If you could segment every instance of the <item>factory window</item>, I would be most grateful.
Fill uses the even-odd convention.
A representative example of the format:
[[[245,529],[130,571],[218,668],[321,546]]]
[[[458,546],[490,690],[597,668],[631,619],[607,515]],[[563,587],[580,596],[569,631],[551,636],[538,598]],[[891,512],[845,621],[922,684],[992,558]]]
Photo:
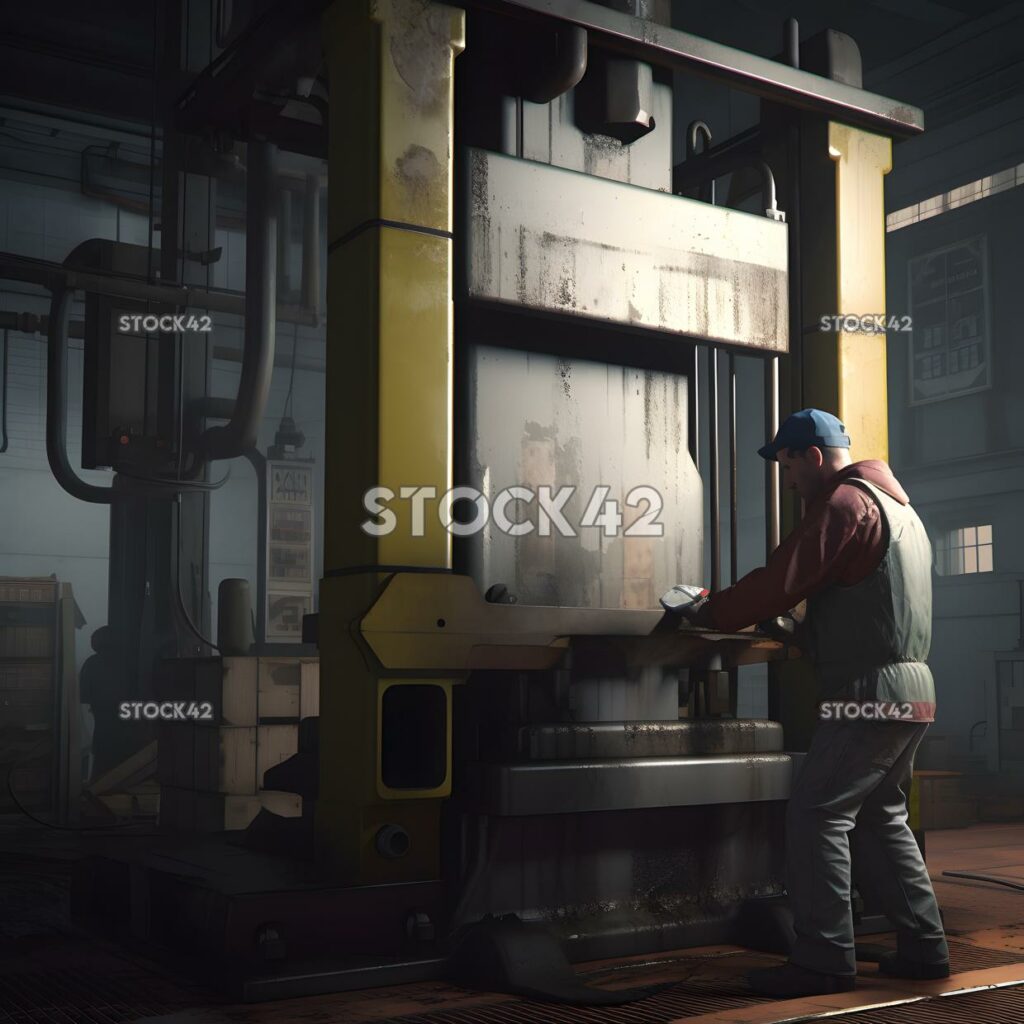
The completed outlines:
[[[979,236],[917,256],[908,262],[909,311],[914,319],[910,342],[910,404],[917,405],[983,390],[991,386],[989,349],[988,280],[987,242],[985,236]]]
[[[892,232],[995,194],[1024,184],[1024,164],[1019,164],[976,180],[887,214],[886,219],[886,231]]]
[[[942,534],[935,548],[936,564],[936,571],[943,576],[961,575],[993,571],[993,541],[991,525],[978,525],[947,530]]]

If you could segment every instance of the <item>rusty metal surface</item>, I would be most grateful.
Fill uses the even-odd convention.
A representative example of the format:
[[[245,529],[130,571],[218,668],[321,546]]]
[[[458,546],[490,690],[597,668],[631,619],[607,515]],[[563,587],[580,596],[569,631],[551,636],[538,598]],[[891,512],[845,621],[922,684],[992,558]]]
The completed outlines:
[[[923,111],[910,104],[884,97],[772,60],[582,0],[460,0],[465,8],[484,7],[525,15],[557,18],[587,29],[595,44],[662,66],[715,78],[733,87],[790,106],[816,111],[837,120],[895,137],[913,136],[924,130]]]
[[[466,290],[471,298],[640,327],[770,351],[787,351],[788,345],[787,226],[767,218],[559,168],[469,148],[467,182]]]

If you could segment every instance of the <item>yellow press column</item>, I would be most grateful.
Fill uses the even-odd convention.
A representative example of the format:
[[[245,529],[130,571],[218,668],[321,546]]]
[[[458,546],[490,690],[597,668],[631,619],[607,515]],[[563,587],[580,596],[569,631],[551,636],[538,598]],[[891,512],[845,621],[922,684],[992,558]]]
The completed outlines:
[[[450,679],[384,679],[359,641],[358,625],[388,576],[378,566],[409,566],[442,571],[451,567],[451,540],[428,501],[422,531],[415,530],[401,488],[434,487],[438,499],[452,484],[452,239],[453,65],[464,44],[464,12],[425,0],[337,0],[324,16],[323,37],[330,84],[324,576],[320,589],[319,640],[321,664],[320,777],[315,819],[318,855],[350,883],[414,880],[439,875],[439,801],[450,792]],[[374,487],[388,488],[394,520],[369,515],[363,497]]]
[[[885,220],[883,180],[892,166],[891,139],[830,121],[805,134],[801,184],[813,202],[801,211],[801,240],[804,329],[802,344],[803,405],[827,409],[838,415],[851,435],[853,460],[888,458],[886,358],[885,334],[825,332],[820,329],[821,316],[883,314],[885,310]]]
[[[843,421],[852,440],[852,459],[888,459],[886,344],[885,334],[849,333],[822,330],[822,316],[885,314],[885,242],[884,175],[892,168],[892,140],[810,114],[798,116],[799,158],[799,284],[800,336],[792,340],[782,399],[781,418],[800,408],[817,407],[835,413]],[[803,661],[770,667],[772,714],[784,724],[787,750],[807,750],[816,717],[816,689],[809,662]],[[792,493],[783,496],[783,536],[795,526],[799,516],[799,501]]]

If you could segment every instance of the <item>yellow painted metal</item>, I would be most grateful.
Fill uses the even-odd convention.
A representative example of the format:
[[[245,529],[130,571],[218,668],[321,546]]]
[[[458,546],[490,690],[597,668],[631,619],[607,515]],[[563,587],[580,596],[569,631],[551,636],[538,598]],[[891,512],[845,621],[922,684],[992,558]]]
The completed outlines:
[[[389,535],[369,537],[359,527],[366,518],[362,500],[368,488],[434,487],[439,496],[451,485],[452,398],[451,192],[452,182],[454,57],[463,49],[464,11],[420,0],[337,0],[324,19],[324,41],[331,75],[328,304],[328,439],[348,445],[350,451],[328,458],[325,567],[382,562],[430,566],[450,566],[450,536],[434,516],[427,516],[424,537],[413,536],[407,501],[394,503],[400,521]]]
[[[837,301],[836,314],[881,314],[885,312],[885,220],[883,178],[892,168],[892,139],[833,122],[829,124],[829,154],[836,166],[836,191]],[[838,413],[851,437],[853,460],[888,458],[886,340],[884,333],[838,334]]]
[[[452,728],[452,682],[448,680],[422,679],[412,679],[390,680],[383,679],[378,681],[377,722],[377,747],[378,751],[377,772],[377,791],[382,800],[412,800],[445,797],[451,794],[451,780],[452,756],[450,739]],[[385,693],[393,687],[408,685],[430,685],[438,687],[444,692],[446,705],[446,768],[443,782],[437,787],[426,789],[395,789],[387,786],[383,781],[381,756],[382,744],[383,703]]]
[[[886,343],[884,334],[826,332],[820,329],[821,316],[879,314],[885,313],[885,223],[883,181],[892,164],[891,139],[805,113],[799,115],[799,168],[789,168],[790,173],[799,173],[800,191],[800,338],[791,339],[792,355],[784,373],[782,418],[801,407],[817,407],[836,413],[848,428],[854,460],[888,458]],[[816,684],[810,662],[770,665],[773,712],[784,725],[788,750],[806,750],[816,723]],[[783,495],[783,534],[789,533],[799,521],[800,505],[793,492]]]
[[[440,793],[381,797],[379,775],[379,671],[359,637],[358,622],[375,601],[385,575],[373,572],[336,576],[338,569],[395,564],[450,569],[451,535],[430,515],[420,537],[412,529],[407,501],[392,501],[398,519],[391,531],[377,536],[362,527],[371,520],[362,500],[369,488],[386,487],[399,498],[403,487],[433,486],[438,496],[452,485],[452,185],[454,61],[464,45],[464,11],[422,0],[335,0],[322,21],[331,92],[328,206],[326,484],[323,581],[320,590],[321,711],[320,720],[320,790],[316,814],[317,853],[350,882],[401,881],[438,876]],[[401,858],[382,858],[373,844],[378,828],[395,823],[410,832],[410,852]]]
[[[471,577],[457,574],[398,573],[390,579],[370,611],[362,618],[359,628],[367,647],[383,668],[391,672],[467,673],[479,669],[510,670],[550,670],[562,664],[569,645],[590,662],[600,661],[618,671],[649,664],[702,665],[715,658],[727,667],[795,656],[795,649],[750,629],[732,635],[665,621],[662,611],[644,609],[559,608],[486,602]]]
[[[804,322],[807,326],[801,343],[802,405],[822,408],[839,415],[851,437],[853,459],[888,458],[886,355],[885,334],[830,332],[819,330],[821,316],[880,314],[885,313],[885,249],[884,176],[891,168],[891,139],[832,122],[805,130],[807,149],[801,171],[801,185],[807,204],[801,215],[806,222],[801,238]]]

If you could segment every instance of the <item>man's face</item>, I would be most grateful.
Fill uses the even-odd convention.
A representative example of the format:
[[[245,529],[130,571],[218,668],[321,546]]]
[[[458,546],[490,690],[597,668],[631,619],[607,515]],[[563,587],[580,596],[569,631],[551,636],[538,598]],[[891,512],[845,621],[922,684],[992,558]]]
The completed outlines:
[[[794,452],[788,449],[779,451],[777,457],[780,467],[781,481],[783,489],[794,490],[806,501],[810,501],[819,491],[822,481],[823,458],[820,449],[813,447],[803,452]]]

